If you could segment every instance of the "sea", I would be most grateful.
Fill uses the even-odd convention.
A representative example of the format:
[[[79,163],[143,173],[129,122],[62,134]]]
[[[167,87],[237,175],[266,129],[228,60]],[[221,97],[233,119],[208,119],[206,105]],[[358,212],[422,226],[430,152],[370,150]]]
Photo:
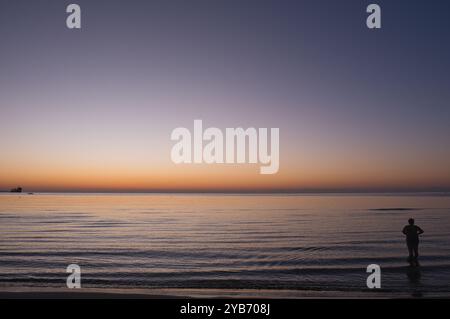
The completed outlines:
[[[450,195],[431,193],[401,194],[113,194],[49,193],[19,194],[2,193],[0,197],[0,290],[38,291],[52,289],[67,289],[68,266],[74,264],[80,267],[81,289],[94,289],[98,291],[178,291],[203,291],[211,296],[220,295],[221,290],[230,296],[253,292],[259,296],[282,297],[321,296],[343,298],[351,296],[392,298],[401,297],[450,297]],[[408,254],[402,229],[412,217],[424,231],[420,242],[418,263],[410,264],[407,259]],[[374,282],[372,274],[378,276],[379,287],[368,288],[368,280]],[[370,265],[376,265],[380,270],[373,273]]]

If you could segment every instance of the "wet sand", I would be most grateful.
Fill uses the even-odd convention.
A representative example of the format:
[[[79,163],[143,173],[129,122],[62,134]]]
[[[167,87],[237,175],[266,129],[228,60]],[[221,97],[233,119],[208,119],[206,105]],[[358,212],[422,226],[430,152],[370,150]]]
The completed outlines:
[[[0,291],[0,299],[171,299],[202,298],[210,299],[213,298],[238,298],[285,299],[322,298],[331,299],[338,299],[387,298],[416,298],[408,293],[393,296],[383,291],[375,292],[350,292],[336,298],[338,294],[333,291],[272,290],[243,290],[221,289],[147,289],[143,290],[113,289],[104,290],[92,289],[41,289],[36,288],[24,289],[20,288]]]

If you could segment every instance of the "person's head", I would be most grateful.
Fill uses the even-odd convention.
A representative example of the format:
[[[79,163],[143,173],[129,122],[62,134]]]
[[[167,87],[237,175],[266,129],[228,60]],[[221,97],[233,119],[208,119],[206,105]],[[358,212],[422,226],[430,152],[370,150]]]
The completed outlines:
[[[413,218],[410,218],[408,221],[409,225],[414,225],[415,221]]]

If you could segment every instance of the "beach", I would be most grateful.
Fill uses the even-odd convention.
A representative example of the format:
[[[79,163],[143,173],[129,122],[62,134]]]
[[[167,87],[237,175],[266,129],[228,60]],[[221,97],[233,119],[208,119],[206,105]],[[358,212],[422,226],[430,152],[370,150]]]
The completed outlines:
[[[49,289],[24,288],[19,289],[0,291],[0,299],[312,299],[338,299],[342,298],[349,299],[387,299],[392,298],[392,295],[375,292],[357,292],[348,294],[344,297],[338,297],[340,292],[334,291],[312,291],[290,290],[231,290],[223,289],[219,290],[211,289],[203,289],[199,290],[191,289],[149,289],[145,290],[133,289],[126,290],[114,289],[107,290],[89,289],[72,290],[66,289]],[[399,294],[395,298],[419,298],[422,296],[413,296],[407,293]],[[434,298],[447,297],[437,294],[428,297]]]

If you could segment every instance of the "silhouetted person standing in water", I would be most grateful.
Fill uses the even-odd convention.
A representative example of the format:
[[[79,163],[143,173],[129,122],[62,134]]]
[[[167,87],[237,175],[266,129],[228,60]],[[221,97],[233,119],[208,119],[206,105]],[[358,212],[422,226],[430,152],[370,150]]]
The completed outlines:
[[[418,255],[419,235],[425,232],[420,228],[421,227],[414,225],[415,222],[413,218],[410,218],[408,221],[409,225],[406,225],[403,229],[403,234],[406,235],[406,240],[409,253],[409,261],[411,261],[414,259],[412,258],[417,259],[419,254]]]

